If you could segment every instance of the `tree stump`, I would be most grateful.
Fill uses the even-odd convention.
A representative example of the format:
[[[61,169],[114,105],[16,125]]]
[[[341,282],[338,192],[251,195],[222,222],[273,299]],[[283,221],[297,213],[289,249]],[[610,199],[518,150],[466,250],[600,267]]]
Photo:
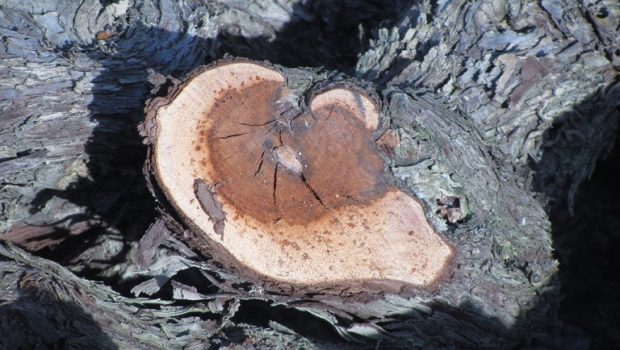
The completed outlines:
[[[528,344],[553,318],[558,288],[547,210],[562,201],[571,205],[576,191],[614,142],[617,126],[619,8],[615,1],[467,2],[441,1],[319,1],[177,2],[166,0],[84,1],[80,3],[5,1],[0,6],[0,223],[1,236],[42,257],[33,256],[7,243],[1,244],[2,297],[1,334],[12,334],[19,323],[27,332],[0,346],[51,346],[69,338],[72,344],[113,348],[169,348],[231,345],[356,348],[358,344],[343,343],[335,335],[371,348],[507,346]],[[171,113],[179,96],[191,92],[207,114],[187,124],[190,113]],[[220,68],[248,64],[260,71],[252,80],[229,78]],[[209,72],[217,74],[216,89],[192,90],[192,81]],[[220,122],[231,110],[247,132]],[[176,171],[184,171],[179,192],[168,187]],[[182,146],[158,161],[158,142],[167,147]],[[49,320],[49,332],[30,325],[41,319]],[[74,315],[84,327],[62,327]],[[203,143],[194,143],[202,130],[207,134]],[[265,199],[265,203],[247,199],[246,194]]]
[[[167,96],[150,100],[142,129],[151,154],[146,170],[153,181],[150,186],[167,212],[163,214],[172,230],[193,249],[202,253],[213,271],[222,272],[223,283],[245,297],[271,299],[287,305],[302,303],[304,309],[337,324],[347,334],[377,338],[392,325],[383,321],[391,315],[404,313],[422,329],[454,329],[455,334],[473,336],[493,342],[485,333],[503,334],[501,342],[518,340],[526,330],[508,326],[519,322],[521,315],[548,297],[543,290],[553,290],[553,274],[557,266],[552,258],[548,221],[542,207],[517,184],[516,175],[500,170],[490,159],[491,151],[480,149],[482,139],[464,117],[443,109],[437,101],[425,101],[393,88],[381,102],[374,97],[372,86],[336,74],[280,67],[241,60],[227,60],[196,70],[183,82],[170,88]],[[408,346],[426,344],[439,333],[406,337]],[[477,312],[452,319],[464,309]],[[416,176],[419,182],[415,191],[410,184]],[[360,325],[355,318],[375,321]],[[470,130],[456,136],[453,130]],[[416,334],[412,328],[400,334]],[[350,320],[342,323],[332,315]],[[241,283],[246,290],[233,287]]]
[[[228,254],[238,261],[238,270],[248,276],[259,275],[300,286],[312,286],[319,292],[338,282],[345,287],[383,280],[428,287],[442,278],[452,261],[452,248],[429,226],[420,203],[393,184],[373,143],[372,135],[379,126],[379,107],[365,92],[350,85],[329,86],[297,96],[287,85],[295,86],[294,76],[285,77],[276,67],[268,68],[252,62],[228,61],[198,70],[168,98],[153,101],[147,115],[147,138],[152,144],[152,173],[175,211],[195,233],[189,246],[209,251],[217,249],[220,262],[228,262]]]

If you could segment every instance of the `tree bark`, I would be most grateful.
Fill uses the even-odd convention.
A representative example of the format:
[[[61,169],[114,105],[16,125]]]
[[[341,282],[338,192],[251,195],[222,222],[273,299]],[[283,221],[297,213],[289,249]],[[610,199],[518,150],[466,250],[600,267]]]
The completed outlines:
[[[239,301],[224,294],[205,296],[185,306],[176,305],[172,302],[153,298],[125,298],[103,284],[80,278],[61,266],[46,259],[38,258],[6,242],[0,242],[0,259],[3,277],[0,285],[4,291],[0,305],[0,327],[3,336],[0,340],[0,346],[4,349],[33,348],[108,349],[174,349],[178,348],[203,349],[211,346],[225,348],[240,343],[258,348],[282,349],[323,347],[334,348],[332,343],[313,343],[289,329],[274,322],[268,329],[237,322],[230,320],[239,306]]]
[[[614,142],[617,126],[620,7],[615,1],[468,2],[396,1],[378,5],[372,1],[253,1],[177,2],[165,0],[75,1],[0,1],[0,184],[0,230],[5,238],[39,254],[41,259],[3,242],[1,248],[2,290],[13,291],[1,300],[0,326],[6,335],[19,323],[31,332],[12,338],[7,345],[57,344],[67,337],[76,348],[95,343],[104,348],[165,348],[219,346],[245,342],[245,346],[345,347],[321,327],[328,323],[346,340],[379,341],[390,348],[457,346],[464,347],[524,344],[552,320],[558,289],[546,210],[562,200],[571,205],[577,189]],[[268,61],[290,67],[301,75],[348,75],[373,86],[383,98],[383,135],[376,141],[390,153],[389,166],[400,187],[418,196],[426,204],[429,220],[461,251],[449,285],[435,293],[410,296],[391,294],[369,299],[313,295],[290,297],[292,293],[265,291],[207,257],[206,261],[180,240],[186,232],[151,198],[141,169],[147,153],[137,132],[146,98],[165,95],[192,69],[227,54]],[[459,197],[467,219],[450,224],[434,213],[445,208],[442,197]],[[310,330],[293,322],[284,326],[274,320],[288,314],[302,320],[307,311],[313,315],[312,343],[298,334]],[[272,321],[259,327],[244,317],[257,307],[270,311]],[[75,313],[84,327],[62,328],[64,317]],[[45,318],[57,332],[48,335],[31,325]],[[112,289],[91,281],[106,281]]]

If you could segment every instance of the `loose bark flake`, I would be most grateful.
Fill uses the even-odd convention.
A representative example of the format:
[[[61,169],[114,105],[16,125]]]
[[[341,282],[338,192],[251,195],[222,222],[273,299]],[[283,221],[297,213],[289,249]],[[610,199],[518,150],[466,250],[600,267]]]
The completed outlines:
[[[195,193],[202,208],[209,217],[213,224],[214,231],[224,239],[224,230],[226,218],[225,212],[223,210],[221,203],[216,199],[215,186],[210,186],[200,179],[195,179],[194,186]]]

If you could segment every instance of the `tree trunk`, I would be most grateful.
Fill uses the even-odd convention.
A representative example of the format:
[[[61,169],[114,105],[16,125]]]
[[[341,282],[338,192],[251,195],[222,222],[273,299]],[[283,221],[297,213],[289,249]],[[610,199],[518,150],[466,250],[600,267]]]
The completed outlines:
[[[270,347],[358,347],[339,339],[385,344],[386,348],[505,346],[527,343],[552,321],[558,289],[547,210],[563,200],[571,206],[577,189],[613,144],[617,125],[620,6],[614,1],[542,2],[438,1],[250,1],[178,2],[163,0],[80,1],[4,1],[0,1],[0,181],[0,233],[40,258],[5,243],[0,244],[2,289],[9,292],[1,300],[0,327],[4,336],[21,326],[25,331],[14,337],[1,336],[0,345],[8,347],[60,344],[63,340],[78,348],[95,344],[102,348],[166,348],[220,346]],[[382,99],[381,131],[374,135],[397,187],[421,199],[429,221],[458,251],[448,281],[432,292],[367,294],[365,288],[340,293],[297,293],[292,285],[269,289],[219,263],[216,257],[188,245],[188,231],[166,207],[162,196],[152,200],[142,169],[147,154],[137,130],[147,98],[167,95],[194,68],[229,54],[279,64],[292,73],[307,79],[297,84],[305,88],[319,81],[351,79],[373,88]],[[64,327],[68,317],[79,325]]]

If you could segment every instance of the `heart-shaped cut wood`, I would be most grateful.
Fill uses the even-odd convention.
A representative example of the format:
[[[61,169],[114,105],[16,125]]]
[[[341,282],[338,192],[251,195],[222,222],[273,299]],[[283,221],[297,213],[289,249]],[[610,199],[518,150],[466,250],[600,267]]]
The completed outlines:
[[[157,109],[155,117],[157,128],[154,144],[154,173],[167,198],[184,219],[208,244],[220,246],[250,271],[274,280],[303,285],[330,283],[344,284],[362,281],[390,280],[422,287],[430,286],[443,274],[453,254],[451,246],[429,225],[419,202],[393,185],[372,139],[372,134],[379,124],[378,106],[361,90],[341,86],[312,95],[306,106],[299,106],[297,99],[287,87],[285,77],[277,71],[251,62],[234,61],[217,64],[196,74],[185,83],[170,103]]]

